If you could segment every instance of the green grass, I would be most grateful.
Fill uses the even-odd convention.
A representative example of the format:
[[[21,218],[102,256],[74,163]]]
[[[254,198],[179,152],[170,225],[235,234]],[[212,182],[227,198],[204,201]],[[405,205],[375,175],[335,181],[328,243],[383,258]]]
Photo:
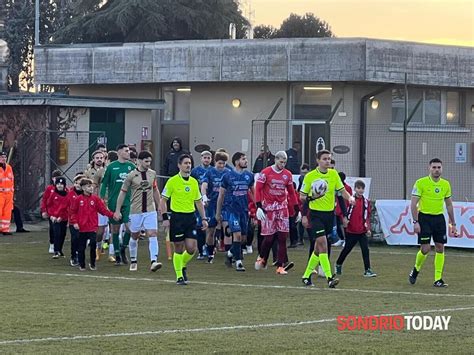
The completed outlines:
[[[423,353],[447,351],[454,353],[470,353],[474,345],[472,326],[474,318],[474,252],[448,249],[444,278],[451,286],[446,289],[433,289],[433,255],[428,259],[415,286],[408,285],[407,275],[414,262],[416,247],[372,246],[371,257],[373,268],[380,276],[372,279],[364,279],[360,251],[356,248],[346,261],[338,290],[329,290],[324,280],[319,277],[314,288],[302,288],[300,279],[306,263],[307,246],[290,250],[290,258],[297,266],[286,276],[277,276],[273,269],[257,272],[253,269],[255,254],[244,260],[247,270],[244,274],[224,267],[223,256],[220,252],[214,265],[193,259],[189,267],[190,286],[176,287],[171,263],[165,260],[163,269],[155,273],[148,272],[148,249],[146,241],[139,243],[139,272],[131,273],[126,266],[116,267],[104,260],[99,260],[97,272],[82,272],[67,265],[68,259],[52,260],[48,252],[47,235],[43,232],[0,239],[0,296],[1,302],[0,353],[149,353],[153,352],[168,353],[345,353]],[[458,308],[472,307],[468,310],[427,313],[431,315],[452,315],[448,331],[395,331],[377,332],[365,331],[339,332],[334,318],[339,315],[376,315]],[[98,335],[94,338],[70,339],[70,337]],[[341,248],[335,248],[332,258],[333,263]],[[5,344],[5,340],[31,340]],[[140,332],[152,332],[144,335],[128,334]],[[314,321],[310,324],[293,324],[305,321]],[[60,337],[68,339],[43,340]],[[230,327],[224,331],[215,328]],[[165,254],[161,246],[162,260]],[[30,339],[44,339],[36,342]]]

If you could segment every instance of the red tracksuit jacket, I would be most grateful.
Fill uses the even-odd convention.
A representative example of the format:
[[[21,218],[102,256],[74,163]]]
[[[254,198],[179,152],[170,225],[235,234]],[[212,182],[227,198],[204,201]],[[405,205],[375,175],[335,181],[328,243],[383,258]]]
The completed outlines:
[[[46,211],[49,217],[53,216],[57,218],[61,218],[62,221],[68,221],[68,209],[69,201],[67,189],[66,190],[66,195],[62,196],[55,190],[51,193],[46,203]]]
[[[46,207],[48,199],[55,190],[55,186],[53,185],[49,185],[46,187],[41,200],[40,207],[41,213],[47,212],[47,207]]]
[[[71,208],[74,203],[75,199],[83,193],[79,194],[78,194],[75,189],[74,187],[75,186],[71,187],[68,193],[68,219],[71,225],[73,224],[71,221]]]
[[[79,225],[79,232],[96,232],[98,228],[98,213],[99,213],[112,219],[114,213],[107,209],[103,201],[96,195],[91,195],[87,196],[83,194],[77,197],[71,207],[70,212],[71,214],[70,219],[70,223]]]
[[[363,234],[367,232],[370,228],[370,218],[371,208],[370,201],[362,196],[360,197],[356,197],[356,202],[355,206],[349,206],[348,211],[349,219],[349,223],[346,229],[347,233],[358,234]]]

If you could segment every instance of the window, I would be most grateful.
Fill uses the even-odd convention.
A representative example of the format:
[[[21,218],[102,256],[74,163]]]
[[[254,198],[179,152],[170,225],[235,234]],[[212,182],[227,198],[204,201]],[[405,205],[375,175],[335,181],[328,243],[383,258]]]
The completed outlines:
[[[187,86],[173,88],[167,87],[163,89],[163,98],[165,101],[165,108],[163,114],[163,121],[170,121],[174,120],[181,121],[189,121],[190,117],[190,108],[191,88]]]
[[[459,125],[460,121],[460,94],[457,92],[434,89],[408,88],[408,115],[413,114],[410,124],[427,125]],[[405,97],[403,88],[392,89],[392,123],[399,124],[403,124],[405,117]],[[416,111],[412,113],[420,99],[421,102]]]
[[[296,85],[293,87],[292,110],[292,119],[298,119],[329,120],[331,109],[332,88],[330,85],[308,84],[303,85]]]

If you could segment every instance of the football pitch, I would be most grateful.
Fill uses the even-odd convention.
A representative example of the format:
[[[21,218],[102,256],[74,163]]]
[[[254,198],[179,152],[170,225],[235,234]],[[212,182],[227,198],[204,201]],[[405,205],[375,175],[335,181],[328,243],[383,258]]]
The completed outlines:
[[[328,289],[325,279],[313,277],[315,287],[307,288],[302,285],[301,276],[306,265],[308,245],[289,250],[289,256],[296,266],[285,276],[276,275],[273,267],[257,272],[253,267],[256,255],[247,255],[244,261],[247,271],[241,274],[225,266],[223,253],[218,253],[214,265],[194,259],[188,266],[189,286],[177,286],[171,261],[167,261],[164,246],[160,244],[160,256],[164,267],[154,274],[148,271],[148,241],[140,241],[138,271],[131,273],[126,266],[115,267],[102,256],[97,271],[81,271],[68,265],[69,258],[53,260],[48,252],[48,236],[45,231],[0,238],[0,300],[1,304],[0,353],[261,353],[471,353],[474,346],[474,252],[466,250],[447,249],[444,278],[450,287],[442,289],[433,288],[433,253],[427,260],[415,286],[408,283],[407,276],[414,263],[416,247],[371,246],[371,262],[377,278],[364,278],[361,254],[357,246],[347,259],[337,289]],[[337,316],[359,316],[390,315],[451,316],[448,330],[404,330],[400,331],[338,330]],[[332,266],[341,249],[333,247]],[[64,251],[68,258],[69,244],[66,240]]]

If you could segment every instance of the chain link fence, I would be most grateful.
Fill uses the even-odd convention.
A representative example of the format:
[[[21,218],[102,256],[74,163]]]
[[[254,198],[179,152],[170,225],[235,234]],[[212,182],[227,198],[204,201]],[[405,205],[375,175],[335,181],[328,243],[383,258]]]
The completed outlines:
[[[443,176],[451,182],[454,201],[474,201],[474,160],[473,156],[474,134],[474,125],[454,126],[445,126],[409,125],[405,137],[402,125],[367,124],[367,141],[365,161],[366,176],[372,178],[370,193],[371,199],[399,199],[410,198],[413,184],[419,178],[428,174],[428,162],[436,156],[443,161]],[[330,124],[328,132],[323,130],[328,126],[321,123],[319,133],[310,137],[306,134],[304,145],[302,149],[306,156],[304,163],[309,163],[313,169],[316,146],[307,147],[319,134],[325,136],[326,150],[342,145],[348,147],[348,152],[334,154],[337,170],[345,172],[347,176],[359,176],[360,158],[359,150],[361,129],[359,124],[338,124]],[[251,150],[251,159],[253,163],[258,156],[266,133],[268,149],[273,153],[279,150],[287,150],[295,139],[295,123],[288,120],[253,120],[252,125]],[[299,121],[296,125],[315,126],[315,122],[302,123]],[[406,160],[403,152],[404,140],[406,140]]]
[[[75,174],[85,171],[90,161],[90,156],[97,144],[98,139],[105,136],[105,132],[85,131],[63,131],[43,130],[39,131],[24,130],[17,141],[15,159],[17,159],[15,172],[16,178],[16,205],[26,214],[34,215],[38,212],[40,200],[45,187],[50,183],[51,172],[57,168],[61,171],[71,185]]]

